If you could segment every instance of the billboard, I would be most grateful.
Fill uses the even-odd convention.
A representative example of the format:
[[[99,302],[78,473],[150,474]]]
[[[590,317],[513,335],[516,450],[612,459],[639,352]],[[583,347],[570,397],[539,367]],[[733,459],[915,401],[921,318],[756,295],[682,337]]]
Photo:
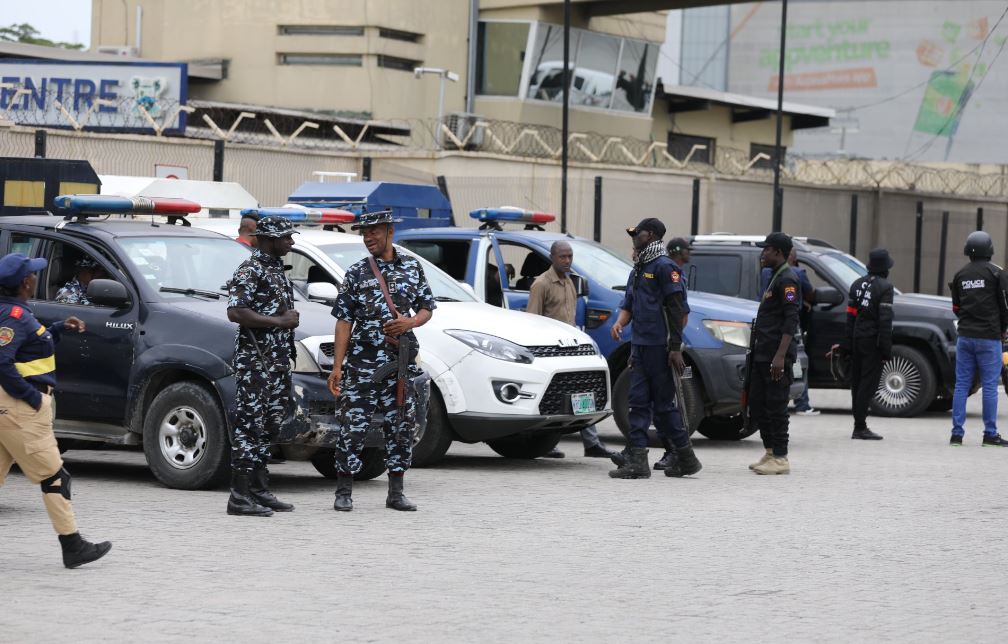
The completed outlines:
[[[153,122],[166,133],[184,132],[186,112],[176,109],[187,100],[187,65],[180,63],[122,62],[99,63],[71,61],[27,60],[0,60],[0,112],[18,124],[58,127],[72,127],[75,122],[87,128],[109,131],[150,131]]]
[[[1008,55],[1000,57],[1008,39],[1008,8],[1002,0],[975,0],[959,2],[916,0],[873,2],[857,0],[793,0],[789,3],[784,82],[785,100],[837,109],[839,127],[795,133],[794,152],[824,155],[840,151],[841,140],[847,153],[875,158],[982,163],[1008,163],[1008,129],[999,126],[1000,116],[1008,111]],[[780,6],[777,2],[759,2],[732,6],[729,51],[729,91],[765,97],[775,97],[778,83]]]

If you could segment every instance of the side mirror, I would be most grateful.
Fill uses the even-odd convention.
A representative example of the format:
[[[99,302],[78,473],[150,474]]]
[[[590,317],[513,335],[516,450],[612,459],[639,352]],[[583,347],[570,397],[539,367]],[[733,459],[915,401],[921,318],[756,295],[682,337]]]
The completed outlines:
[[[589,294],[589,288],[588,281],[584,278],[571,272],[570,277],[574,285],[578,297],[587,297]]]
[[[307,285],[307,298],[311,301],[327,304],[333,304],[339,295],[339,290],[334,284],[327,282],[312,282]]]
[[[831,308],[844,302],[845,296],[839,291],[832,287],[825,286],[815,289],[815,304],[828,305],[823,308]]]
[[[87,289],[87,295],[90,301],[100,306],[104,306],[113,307],[118,309],[127,308],[129,304],[129,296],[128,292],[123,284],[115,280],[107,279],[92,279],[89,283]]]

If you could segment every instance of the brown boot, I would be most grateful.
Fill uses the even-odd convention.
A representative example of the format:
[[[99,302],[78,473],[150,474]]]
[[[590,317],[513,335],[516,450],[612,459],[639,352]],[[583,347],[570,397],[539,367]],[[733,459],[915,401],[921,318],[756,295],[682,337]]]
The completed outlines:
[[[786,475],[790,473],[790,466],[787,456],[777,457],[772,455],[765,463],[752,469],[756,474],[765,475]]]
[[[750,470],[754,470],[758,467],[764,465],[767,461],[773,457],[773,452],[771,448],[767,448],[764,454],[757,462],[753,463],[748,466]]]

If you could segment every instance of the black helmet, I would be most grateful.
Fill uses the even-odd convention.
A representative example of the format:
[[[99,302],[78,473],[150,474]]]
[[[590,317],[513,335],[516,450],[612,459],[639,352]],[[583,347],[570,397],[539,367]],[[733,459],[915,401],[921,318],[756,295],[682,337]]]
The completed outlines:
[[[964,249],[964,254],[972,258],[978,258],[991,259],[994,254],[994,248],[992,239],[988,233],[983,231],[973,231],[967,238]]]

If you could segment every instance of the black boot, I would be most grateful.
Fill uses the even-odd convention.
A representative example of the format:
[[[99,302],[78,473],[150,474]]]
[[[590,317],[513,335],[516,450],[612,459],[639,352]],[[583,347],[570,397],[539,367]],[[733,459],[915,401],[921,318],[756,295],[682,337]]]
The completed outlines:
[[[400,511],[416,511],[418,507],[405,496],[403,491],[404,485],[404,477],[402,474],[394,475],[390,473],[388,477],[389,486],[386,507]]]
[[[352,496],[353,476],[349,474],[337,473],[337,479],[336,496],[333,507],[337,511],[350,511],[353,509]]]
[[[62,551],[63,562],[66,568],[72,569],[99,559],[109,552],[111,546],[111,542],[92,543],[87,541],[80,536],[79,531],[69,535],[58,535]]]
[[[882,440],[883,436],[875,433],[867,427],[859,428],[856,426],[852,433],[851,438],[857,440]]]
[[[665,472],[666,476],[671,476],[678,477],[694,475],[702,469],[702,465],[697,458],[691,445],[686,446],[688,447],[679,448],[677,454],[677,462],[675,468],[666,468]]]
[[[273,516],[273,510],[260,504],[250,491],[250,479],[251,473],[246,471],[233,470],[232,475],[230,495],[227,506],[227,514],[231,515],[252,516]]]
[[[629,447],[626,462],[616,470],[612,470],[607,474],[612,478],[627,479],[650,478],[651,474],[647,456],[648,452],[647,448],[643,448]]]
[[[626,464],[630,448],[631,447],[627,446],[622,450],[617,452],[610,452],[609,457],[612,463],[618,467],[622,467]]]
[[[672,443],[667,438],[662,438],[661,441],[665,448],[665,452],[661,458],[654,464],[653,469],[657,471],[666,469],[670,463],[676,463],[676,449]]]
[[[279,512],[289,512],[294,510],[294,505],[280,501],[268,488],[268,470],[264,468],[253,471],[250,477],[250,493],[260,505]]]

